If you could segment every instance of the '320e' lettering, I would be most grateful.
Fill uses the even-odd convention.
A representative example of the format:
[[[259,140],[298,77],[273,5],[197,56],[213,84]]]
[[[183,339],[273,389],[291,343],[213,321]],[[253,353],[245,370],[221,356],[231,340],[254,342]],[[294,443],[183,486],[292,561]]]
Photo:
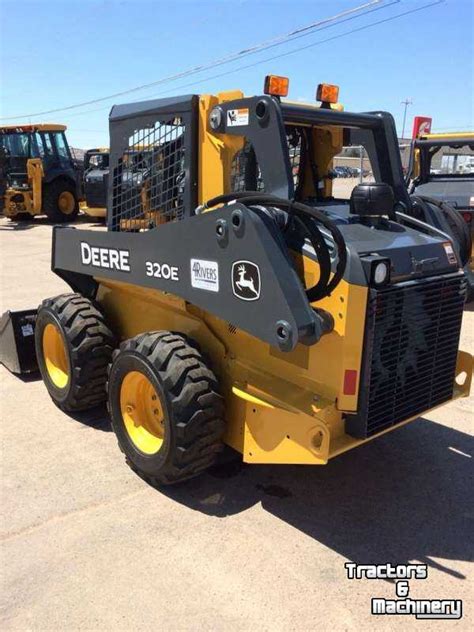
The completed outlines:
[[[166,263],[160,263],[148,261],[145,262],[146,268],[146,275],[150,277],[160,278],[166,280],[179,281],[179,270],[177,266],[171,266]]]

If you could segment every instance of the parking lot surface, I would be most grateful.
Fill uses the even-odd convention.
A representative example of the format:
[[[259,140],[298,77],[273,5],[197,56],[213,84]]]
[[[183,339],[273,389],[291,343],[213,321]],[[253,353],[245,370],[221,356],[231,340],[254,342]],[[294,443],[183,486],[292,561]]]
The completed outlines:
[[[157,491],[127,469],[103,408],[69,417],[53,405],[40,379],[20,379],[0,366],[2,498],[1,570],[2,630],[180,630],[184,629],[285,630],[436,630],[472,628],[473,477],[472,400],[459,400],[369,444],[341,456],[322,467],[224,465],[184,485]],[[40,219],[21,225],[0,218],[1,310],[35,307],[42,299],[70,289],[50,271],[51,226]],[[409,582],[411,598],[452,598],[464,601],[464,617],[458,621],[418,621],[411,617],[375,617],[370,614],[371,597],[396,598],[393,581],[346,579],[345,561],[363,563],[427,563],[428,579]],[[474,312],[465,310],[461,347],[472,352],[474,345]],[[101,231],[101,226],[83,221],[81,226]]]

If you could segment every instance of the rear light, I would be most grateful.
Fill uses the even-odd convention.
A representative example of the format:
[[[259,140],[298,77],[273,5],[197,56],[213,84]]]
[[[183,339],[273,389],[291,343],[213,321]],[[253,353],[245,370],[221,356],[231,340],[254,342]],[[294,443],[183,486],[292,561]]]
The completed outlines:
[[[464,219],[466,223],[471,223],[472,218],[472,214],[467,212],[466,212],[462,214]]]
[[[472,196],[470,197],[470,201],[469,205],[470,207],[474,207],[474,196]]]
[[[343,395],[356,395],[357,375],[357,370],[346,369],[344,375]]]

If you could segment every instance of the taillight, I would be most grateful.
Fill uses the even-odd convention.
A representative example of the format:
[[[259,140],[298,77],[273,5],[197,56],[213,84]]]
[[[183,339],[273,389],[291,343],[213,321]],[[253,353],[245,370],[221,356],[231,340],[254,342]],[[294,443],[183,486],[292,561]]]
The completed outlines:
[[[472,214],[467,212],[463,213],[462,214],[462,215],[466,223],[471,223],[472,219]]]
[[[357,370],[347,369],[344,374],[343,394],[348,395],[356,395],[357,377],[358,373]]]

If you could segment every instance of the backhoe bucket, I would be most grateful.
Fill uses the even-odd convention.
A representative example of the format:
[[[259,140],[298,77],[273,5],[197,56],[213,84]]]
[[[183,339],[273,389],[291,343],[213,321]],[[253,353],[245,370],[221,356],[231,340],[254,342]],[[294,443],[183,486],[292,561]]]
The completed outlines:
[[[18,374],[27,374],[37,371],[38,367],[36,359],[34,334],[37,312],[36,308],[31,310],[13,311],[7,310],[0,318],[0,361],[10,372]]]

